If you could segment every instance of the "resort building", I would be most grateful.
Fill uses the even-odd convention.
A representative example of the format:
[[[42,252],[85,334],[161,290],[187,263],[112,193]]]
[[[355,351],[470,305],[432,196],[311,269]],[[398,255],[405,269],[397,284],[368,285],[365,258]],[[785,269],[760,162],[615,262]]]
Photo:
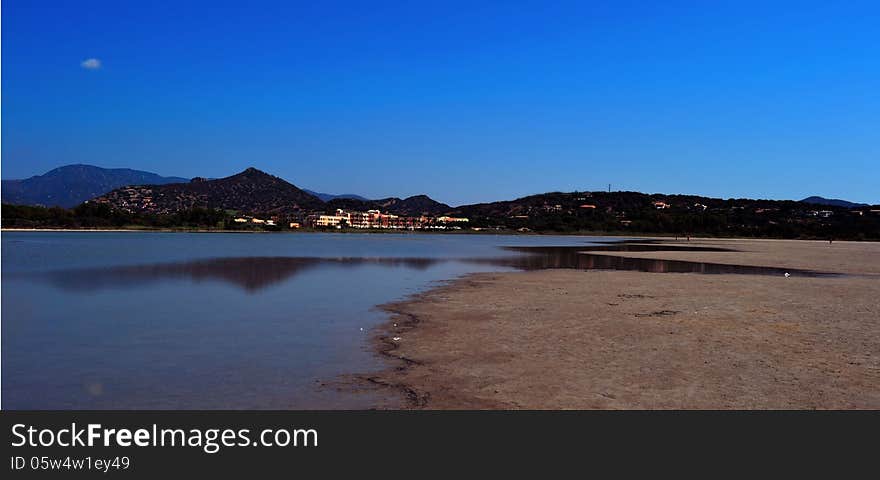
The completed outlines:
[[[468,218],[460,217],[441,216],[437,218],[437,221],[444,223],[468,222],[469,220]]]
[[[306,224],[314,228],[326,228],[330,227],[335,228],[339,228],[350,225],[351,216],[345,213],[341,210],[337,210],[336,215],[309,215],[306,219]]]
[[[318,214],[310,215],[305,219],[305,225],[314,228],[343,228],[341,227],[364,229],[403,229],[407,230],[426,229],[446,229],[445,223],[467,222],[468,218],[460,218],[445,216],[437,218],[422,216],[401,216],[393,214],[383,213],[378,210],[369,210],[365,212],[352,211],[348,212],[340,209],[333,215],[322,215]]]

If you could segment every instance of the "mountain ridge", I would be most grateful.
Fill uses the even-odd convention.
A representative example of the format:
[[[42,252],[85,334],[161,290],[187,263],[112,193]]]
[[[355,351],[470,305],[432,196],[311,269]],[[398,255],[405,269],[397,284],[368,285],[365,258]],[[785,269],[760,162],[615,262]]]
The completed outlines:
[[[72,164],[55,168],[41,175],[37,175],[24,179],[2,180],[2,202],[14,204],[56,206],[71,208],[85,201],[120,187],[135,184],[165,184],[186,182],[190,180],[182,177],[166,177],[150,172],[126,168],[106,168],[85,164]]]
[[[212,185],[224,185],[237,180],[247,182],[250,176],[262,174],[275,179],[290,183],[252,167],[223,179],[196,177],[192,179],[180,177],[164,177],[154,173],[131,169],[111,169],[83,164],[73,164],[55,168],[42,175],[38,175],[22,180],[3,180],[3,203],[21,205],[74,207],[86,201],[104,197],[105,203],[109,203],[109,197],[118,198],[123,208],[130,208],[117,190],[127,187],[143,187],[159,185],[200,183],[224,180],[207,186],[174,188],[182,195],[190,197],[188,201],[179,201],[179,207],[211,203],[227,204],[215,198],[209,203],[207,190]],[[377,200],[372,200],[357,194],[330,194],[294,187],[299,191],[290,191],[282,198],[293,199],[295,204],[318,210],[322,208],[331,211],[337,208],[382,209],[394,214],[407,215],[434,214],[443,213],[452,208],[425,195],[417,195],[405,198],[389,197]],[[245,211],[258,209],[241,202],[231,202]],[[143,205],[137,209],[145,211],[153,209]],[[156,208],[162,210],[171,209],[170,205]],[[260,208],[267,208],[265,197]],[[284,209],[279,204],[272,209]]]
[[[325,203],[327,211],[331,211],[337,209],[363,211],[370,210],[378,210],[404,216],[435,216],[447,213],[454,208],[450,206],[432,199],[426,195],[422,194],[404,198],[390,197],[374,200],[362,200],[347,198],[335,198]]]
[[[447,216],[468,218],[467,227],[473,230],[537,232],[612,232],[633,234],[697,234],[715,236],[868,240],[880,239],[880,206],[853,208],[829,205],[819,208],[814,204],[791,200],[717,198],[688,195],[617,191],[613,192],[597,191],[551,192],[501,201],[451,207],[422,194],[405,198],[391,197],[367,201],[349,198],[336,198],[326,202],[282,179],[252,167],[228,177],[217,179],[195,178],[188,182],[159,185],[135,185],[118,188],[69,210],[3,204],[3,225],[21,228],[77,228],[103,226],[143,225],[157,227],[189,226],[236,229],[254,227],[255,222],[239,222],[237,216],[277,217],[272,229],[285,229],[289,223],[303,223],[308,215],[335,212],[338,208],[357,211],[374,210],[404,216]]]
[[[333,212],[338,208],[353,210],[376,209],[395,214],[412,216],[449,214],[481,217],[518,217],[539,211],[552,212],[558,206],[571,210],[579,202],[570,196],[578,193],[549,192],[515,199],[464,205],[453,207],[424,195],[370,199],[354,194],[333,195],[299,188],[285,180],[251,167],[231,176],[219,179],[165,177],[149,172],[130,169],[110,169],[82,164],[63,166],[24,180],[3,180],[3,203],[73,207],[81,200],[98,199],[125,209],[134,208],[143,211],[168,212],[201,206],[265,213],[276,212],[286,213],[305,210]],[[613,192],[599,206],[619,210],[644,207],[651,199],[725,206],[724,200],[694,195],[643,194],[639,192]],[[838,208],[861,208],[869,205],[841,200],[812,196],[799,201],[774,201],[782,204],[821,205]],[[738,203],[758,205],[771,208],[764,200],[739,199]],[[139,205],[136,197],[148,197],[159,202],[155,205]],[[604,196],[604,192],[585,192],[583,201],[595,194],[596,198]],[[125,196],[117,190],[132,186]]]
[[[360,195],[354,194],[333,194],[318,192],[312,190],[306,189],[302,189],[306,192],[320,199],[325,202],[336,199],[348,199],[364,201],[369,201],[369,199]]]
[[[107,204],[132,213],[144,213],[167,214],[197,208],[233,210],[249,213],[274,214],[288,214],[303,210],[319,209],[323,207],[324,202],[283,179],[261,171],[252,166],[243,171],[228,177],[210,180],[198,177],[187,183],[129,186],[119,188],[93,199],[92,202]]]
[[[806,203],[810,204],[840,207],[847,208],[860,208],[869,206],[868,204],[852,202],[846,200],[836,199],[830,199],[819,196],[811,196],[799,201],[802,203]]]

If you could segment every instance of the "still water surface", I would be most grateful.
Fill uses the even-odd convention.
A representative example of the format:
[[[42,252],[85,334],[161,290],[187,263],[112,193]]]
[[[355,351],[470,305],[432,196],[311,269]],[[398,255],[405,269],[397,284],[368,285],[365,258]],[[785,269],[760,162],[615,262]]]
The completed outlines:
[[[2,234],[2,396],[4,409],[38,409],[237,408],[250,409],[327,408],[368,408],[379,402],[378,393],[358,392],[320,385],[346,374],[374,371],[385,366],[368,345],[372,329],[386,317],[373,307],[429,288],[433,283],[472,272],[544,267],[535,263],[535,256],[499,247],[552,246],[588,246],[610,239],[589,237],[393,234],[215,234],[108,232],[7,232]]]

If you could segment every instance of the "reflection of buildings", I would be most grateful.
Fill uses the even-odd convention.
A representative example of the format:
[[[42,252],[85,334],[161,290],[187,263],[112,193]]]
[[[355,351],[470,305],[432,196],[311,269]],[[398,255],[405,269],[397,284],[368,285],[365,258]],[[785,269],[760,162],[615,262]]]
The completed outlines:
[[[424,229],[434,229],[461,228],[451,224],[468,222],[468,218],[461,218],[445,216],[438,217],[416,216],[402,216],[380,212],[379,210],[369,210],[365,212],[349,211],[338,209],[334,215],[324,215],[318,214],[306,216],[305,225],[314,228],[339,228],[376,229],[405,229],[409,230]]]

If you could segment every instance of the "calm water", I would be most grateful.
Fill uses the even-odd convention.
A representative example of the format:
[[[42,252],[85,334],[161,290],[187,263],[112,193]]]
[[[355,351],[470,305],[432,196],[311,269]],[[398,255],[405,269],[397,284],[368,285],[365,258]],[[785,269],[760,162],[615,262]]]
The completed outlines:
[[[386,318],[374,306],[426,289],[434,283],[470,272],[534,267],[533,256],[498,247],[588,245],[608,239],[581,237],[393,234],[242,234],[6,232],[2,234],[2,407],[15,409],[224,408],[366,408],[375,404],[379,395],[320,385],[346,374],[372,371],[385,366],[369,347],[370,330]]]

